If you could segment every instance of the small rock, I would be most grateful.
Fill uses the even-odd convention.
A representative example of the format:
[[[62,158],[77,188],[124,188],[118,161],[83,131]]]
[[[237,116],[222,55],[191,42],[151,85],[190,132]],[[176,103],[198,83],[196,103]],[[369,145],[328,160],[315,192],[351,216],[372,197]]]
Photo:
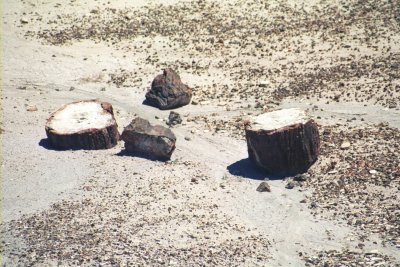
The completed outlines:
[[[379,251],[377,250],[371,250],[371,251],[364,253],[367,255],[379,254]]]
[[[344,150],[349,148],[351,145],[349,141],[345,141],[341,144],[340,148]]]
[[[296,183],[292,181],[290,181],[286,184],[285,188],[288,189],[293,189],[296,185]]]
[[[38,108],[35,106],[33,106],[26,109],[26,110],[30,112],[38,111]]]
[[[310,204],[310,208],[313,209],[315,209],[317,206],[316,202],[311,202]]]
[[[191,141],[191,138],[187,136],[183,138],[187,141]]]
[[[371,260],[375,262],[384,262],[384,259],[380,257],[371,257]]]
[[[20,21],[22,24],[28,24],[28,22],[29,22],[27,18],[21,18]]]
[[[258,86],[263,88],[268,87],[269,83],[268,81],[260,81],[258,85]]]
[[[339,100],[341,96],[340,94],[336,94],[333,99],[334,101],[339,102]]]
[[[172,126],[179,124],[183,123],[182,122],[182,119],[179,113],[172,111],[171,111],[168,118],[167,125]]]
[[[369,170],[369,173],[372,174],[377,174],[377,171],[375,170]]]
[[[259,186],[257,187],[256,191],[261,192],[271,192],[271,191],[270,187],[268,183],[264,181],[265,182],[261,182]]]
[[[306,181],[308,177],[306,176],[308,175],[303,174],[299,174],[293,177],[294,182],[295,181],[302,182]]]

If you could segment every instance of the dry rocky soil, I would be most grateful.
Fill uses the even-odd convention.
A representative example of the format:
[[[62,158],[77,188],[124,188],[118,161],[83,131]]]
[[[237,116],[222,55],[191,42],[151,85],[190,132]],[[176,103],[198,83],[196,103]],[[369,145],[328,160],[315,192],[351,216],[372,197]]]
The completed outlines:
[[[2,266],[400,266],[400,0],[288,0],[236,0],[218,1],[206,0],[124,1],[76,0],[56,1],[34,0],[4,0],[2,4],[2,78],[0,139],[2,143],[1,254]],[[79,100],[100,99],[113,105],[120,132],[137,115],[165,127],[169,112],[141,104],[153,78],[168,67],[175,69],[194,94],[191,104],[174,110],[181,115],[182,123],[170,126],[177,138],[176,149],[170,161],[164,162],[126,155],[122,141],[113,149],[92,151],[55,151],[47,144],[44,128],[46,119],[63,104]],[[320,126],[321,155],[307,173],[299,177],[270,177],[249,162],[244,134],[244,125],[250,116],[289,107],[305,108]],[[267,181],[271,192],[257,192],[262,181]]]

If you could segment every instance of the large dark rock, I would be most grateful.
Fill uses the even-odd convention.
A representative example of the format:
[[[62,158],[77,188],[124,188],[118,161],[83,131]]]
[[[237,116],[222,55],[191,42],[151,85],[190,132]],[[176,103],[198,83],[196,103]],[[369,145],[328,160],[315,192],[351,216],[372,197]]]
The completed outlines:
[[[274,175],[283,176],[294,175],[306,172],[318,158],[320,147],[320,141],[318,127],[316,123],[303,111],[298,109],[285,109],[277,111],[262,114],[252,119],[246,129],[246,137],[248,148],[249,158],[257,165],[263,168],[269,173]]]
[[[164,70],[163,74],[156,76],[152,83],[151,88],[146,94],[146,102],[150,105],[158,108],[162,110],[171,109],[183,106],[189,104],[192,96],[192,89],[186,85],[182,83],[180,78],[178,74],[172,69],[169,68]]]
[[[158,125],[153,126],[146,120],[138,117],[133,120],[129,125],[125,127],[123,132],[121,138],[125,143],[125,149],[129,152],[142,154],[151,158],[159,159],[164,160],[169,160],[175,148],[176,137],[171,130],[162,126]]]

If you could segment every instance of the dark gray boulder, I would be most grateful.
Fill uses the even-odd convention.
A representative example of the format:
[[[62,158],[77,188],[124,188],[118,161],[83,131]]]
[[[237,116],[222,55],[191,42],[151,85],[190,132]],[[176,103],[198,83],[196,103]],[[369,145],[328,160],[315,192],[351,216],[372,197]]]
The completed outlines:
[[[153,126],[146,120],[137,116],[128,126],[127,125],[122,133],[121,138],[125,143],[125,148],[128,152],[140,154],[150,158],[164,160],[169,160],[175,148],[176,138],[173,132],[169,129],[165,127],[158,125]]]
[[[156,107],[162,110],[178,108],[179,107],[189,104],[192,96],[192,89],[186,85],[182,83],[180,78],[178,74],[172,69],[168,68],[163,71],[163,74],[156,76],[151,85],[151,89],[146,93],[146,104]]]

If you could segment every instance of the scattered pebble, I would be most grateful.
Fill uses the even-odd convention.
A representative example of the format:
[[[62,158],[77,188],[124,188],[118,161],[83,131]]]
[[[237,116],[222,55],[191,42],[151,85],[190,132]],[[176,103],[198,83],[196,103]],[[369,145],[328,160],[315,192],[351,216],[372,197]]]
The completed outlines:
[[[293,189],[296,185],[296,183],[292,181],[290,181],[286,184],[285,188],[288,189]]]
[[[271,192],[271,190],[270,185],[266,182],[264,181],[260,183],[256,190],[256,191],[261,192]]]
[[[20,20],[21,24],[28,24],[29,22],[30,21],[26,18],[21,18]]]
[[[351,145],[350,142],[346,141],[344,141],[340,146],[341,149],[346,149],[350,148]]]
[[[372,174],[377,174],[377,171],[375,170],[369,170],[369,173]]]
[[[167,125],[171,126],[171,127],[182,123],[182,119],[179,113],[175,112],[176,111],[171,111],[168,118]]]
[[[305,266],[355,266],[359,267],[370,266],[399,266],[396,264],[389,264],[394,261],[394,259],[378,252],[370,253],[365,253],[347,250],[338,251],[336,250],[330,250],[326,251],[320,251],[314,256],[308,256],[304,253],[300,254],[305,261]]]
[[[32,107],[28,107],[26,110],[30,112],[34,112],[39,110],[38,109],[36,106],[30,106]]]
[[[318,201],[320,209],[315,210],[314,215],[325,216],[332,219],[342,218],[351,226],[358,229],[358,235],[377,234],[387,243],[394,246],[399,239],[400,227],[400,218],[396,211],[400,210],[399,196],[398,192],[400,180],[400,159],[398,152],[400,145],[400,129],[390,127],[383,123],[378,125],[368,126],[362,126],[344,131],[338,127],[324,127],[321,138],[322,143],[320,160],[313,167],[311,178],[306,181],[307,187],[314,190],[310,200]],[[338,148],[338,144],[342,144],[342,139],[352,143],[352,149],[343,150]],[[330,159],[325,164],[321,159]],[[337,145],[329,146],[330,142]],[[324,175],[325,171],[329,175]]]

